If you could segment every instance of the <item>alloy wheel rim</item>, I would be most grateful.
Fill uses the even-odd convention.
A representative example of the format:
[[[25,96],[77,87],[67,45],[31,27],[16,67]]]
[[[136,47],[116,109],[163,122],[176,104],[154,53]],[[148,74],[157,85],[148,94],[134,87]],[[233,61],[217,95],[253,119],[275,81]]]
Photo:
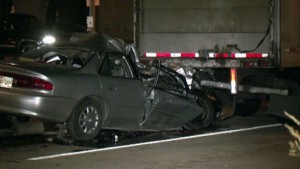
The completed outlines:
[[[99,123],[99,117],[98,112],[94,107],[90,106],[89,106],[85,108],[81,111],[79,118],[79,126],[81,131],[85,134],[90,134],[95,131]]]

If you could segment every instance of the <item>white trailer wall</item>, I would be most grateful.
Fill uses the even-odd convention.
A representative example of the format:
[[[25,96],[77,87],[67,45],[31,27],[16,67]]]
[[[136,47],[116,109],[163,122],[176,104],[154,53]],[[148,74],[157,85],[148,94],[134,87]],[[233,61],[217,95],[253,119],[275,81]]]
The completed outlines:
[[[268,28],[270,16],[270,0],[181,0],[137,0],[138,2],[137,36],[137,44],[140,52],[157,52],[161,51],[182,52],[196,52],[205,49],[213,49],[217,44],[221,50],[229,44],[237,44],[240,49],[245,50],[249,50],[254,49],[259,42],[264,36]],[[270,48],[270,38],[268,38],[256,52],[269,52]]]

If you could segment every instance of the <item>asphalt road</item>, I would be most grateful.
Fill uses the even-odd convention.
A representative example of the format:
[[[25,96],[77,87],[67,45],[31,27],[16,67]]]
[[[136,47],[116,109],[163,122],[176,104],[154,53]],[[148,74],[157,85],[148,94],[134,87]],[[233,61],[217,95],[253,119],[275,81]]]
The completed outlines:
[[[77,145],[79,144],[63,144],[55,142],[47,142],[45,137],[39,136],[34,136],[18,138],[2,138],[2,144],[0,147],[0,169],[50,169],[54,168],[69,169],[80,169],[84,168],[93,169],[196,169],[218,169],[222,168],[239,169],[300,169],[300,157],[293,157],[289,156],[289,146],[288,142],[294,140],[289,133],[277,120],[264,114],[259,114],[251,117],[236,117],[220,122],[216,126],[204,131],[171,132],[165,133],[137,133],[126,135],[119,135],[117,143],[99,141],[89,144]]]

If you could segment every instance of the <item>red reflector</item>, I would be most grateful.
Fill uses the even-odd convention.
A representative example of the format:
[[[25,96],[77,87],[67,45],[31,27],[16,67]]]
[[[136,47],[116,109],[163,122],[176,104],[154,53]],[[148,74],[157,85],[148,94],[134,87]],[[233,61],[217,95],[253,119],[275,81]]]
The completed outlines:
[[[237,78],[236,80],[237,73],[235,68],[231,68],[230,70],[231,78],[231,93],[233,94],[237,94],[237,84],[236,82]]]
[[[255,66],[255,63],[253,62],[243,61],[245,62],[242,62],[243,67],[246,68],[250,68]]]
[[[271,66],[270,62],[262,60],[260,61],[258,61],[258,66],[261,67],[267,67]]]
[[[29,88],[33,89],[37,89],[48,90],[48,91],[53,90],[53,84],[47,81],[37,78],[28,76],[20,75],[12,73],[4,72],[0,72],[0,75],[11,77],[13,78],[13,82],[12,87]]]

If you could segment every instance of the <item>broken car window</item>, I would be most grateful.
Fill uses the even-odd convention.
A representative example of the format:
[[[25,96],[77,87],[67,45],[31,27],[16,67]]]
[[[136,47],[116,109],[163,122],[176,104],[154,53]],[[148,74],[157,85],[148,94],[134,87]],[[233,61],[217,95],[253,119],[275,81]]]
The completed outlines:
[[[33,61],[41,63],[51,64],[65,66],[76,68],[81,68],[88,60],[91,55],[89,50],[87,50],[79,48],[44,48],[27,53],[19,57],[20,61],[21,60]]]
[[[132,72],[126,59],[126,57],[117,55],[113,55],[111,54],[112,55],[107,55],[104,59],[102,66],[100,70],[100,74],[104,76],[122,77],[125,78],[133,78]]]

